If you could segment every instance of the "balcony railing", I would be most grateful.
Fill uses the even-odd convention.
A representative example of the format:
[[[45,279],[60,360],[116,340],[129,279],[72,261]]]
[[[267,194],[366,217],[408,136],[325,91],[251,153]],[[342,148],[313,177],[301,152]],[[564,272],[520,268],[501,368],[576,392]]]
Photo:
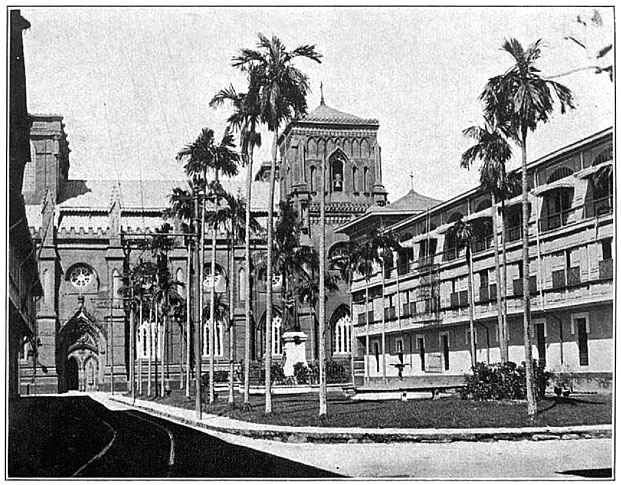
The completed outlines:
[[[492,284],[488,286],[480,287],[479,292],[480,297],[479,300],[480,303],[484,303],[496,300],[497,296],[497,284]]]
[[[402,317],[409,317],[411,313],[410,310],[410,304],[408,303],[404,303],[403,306]]]
[[[578,266],[574,266],[576,267],[571,267],[567,269],[567,286],[572,286],[577,285],[581,283],[580,272],[580,267]]]
[[[566,286],[566,280],[565,269],[561,270],[552,271],[552,287],[555,288],[562,288]]]
[[[573,208],[559,212],[542,216],[539,222],[539,228],[540,232],[546,232],[554,230],[565,226],[574,221],[570,221],[570,216],[575,213],[577,208]]]
[[[488,236],[474,239],[472,245],[472,249],[473,253],[476,253],[484,251],[492,247],[493,239],[493,234]]]
[[[552,287],[556,289],[557,288],[562,288],[568,286],[572,286],[580,284],[581,280],[580,275],[580,266],[576,266],[567,269],[557,270],[552,272]]]
[[[606,259],[608,260],[603,260],[599,262],[599,279],[604,280],[613,279],[614,275],[614,266],[613,259]]]
[[[407,274],[410,270],[410,263],[408,260],[407,262],[403,262],[399,263],[397,267],[397,272],[399,276]]]
[[[512,242],[518,240],[522,238],[522,227],[520,224],[519,226],[515,226],[509,227],[506,228],[506,234],[507,242]]]
[[[395,307],[387,307],[389,308],[384,308],[384,317],[387,321],[389,319],[394,319],[396,316],[396,311]]]
[[[523,296],[523,283],[522,278],[518,278],[513,280],[513,295],[517,297]],[[536,275],[534,275],[529,277],[529,291],[531,295],[536,294],[537,290],[537,279]]]
[[[451,293],[451,304],[450,308],[457,308],[464,307],[468,306],[469,302],[468,295],[468,291],[466,290],[455,292],[456,293]]]
[[[363,313],[359,313],[358,316],[358,323],[359,325],[363,325],[367,323],[367,314],[368,316],[369,323],[373,323],[373,320],[374,314],[371,310],[368,314]]]
[[[459,256],[459,249],[456,247],[452,247],[447,249],[444,251],[444,260],[447,261],[451,261],[457,259]]]
[[[435,255],[430,255],[428,256],[423,256],[419,258],[417,264],[419,268],[424,268],[430,266],[434,264]]]
[[[597,199],[596,199],[589,203],[585,204],[585,218],[590,218],[609,214],[613,212],[613,199],[612,195]]]

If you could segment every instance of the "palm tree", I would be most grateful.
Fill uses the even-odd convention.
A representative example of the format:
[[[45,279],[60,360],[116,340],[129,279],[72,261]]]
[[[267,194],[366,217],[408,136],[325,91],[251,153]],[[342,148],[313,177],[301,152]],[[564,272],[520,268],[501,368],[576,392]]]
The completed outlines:
[[[342,244],[341,248],[337,253],[333,255],[330,261],[330,269],[338,271],[340,279],[344,281],[347,286],[349,294],[349,310],[353,328],[353,298],[352,287],[353,277],[356,270],[357,261],[355,259],[356,255],[360,253],[359,246],[354,242],[348,241]],[[355,374],[354,370],[355,358],[355,338],[353,330],[351,333],[351,369],[352,384],[355,384]]]
[[[218,293],[212,301],[209,301],[203,310],[203,315],[209,315],[209,320],[213,319],[216,322],[226,323],[229,317],[229,312],[230,306],[225,301],[225,293]],[[216,353],[218,348],[224,343],[220,341],[216,341],[216,336],[217,326],[211,321],[202,321],[201,329],[208,322],[209,333],[208,346],[209,355],[212,356]],[[214,376],[211,372],[209,375],[209,386],[211,390],[214,386],[215,388]]]
[[[511,159],[511,148],[501,131],[487,120],[483,127],[471,126],[463,131],[464,135],[474,140],[475,144],[466,150],[461,156],[461,166],[468,169],[477,160],[481,160],[480,177],[482,188],[490,193],[492,204],[492,219],[494,243],[495,270],[497,286],[497,308],[500,346],[501,362],[508,362],[508,351],[506,314],[504,310],[505,290],[505,285],[501,278],[500,271],[499,253],[497,231],[497,215],[496,204],[498,198],[503,198],[502,190],[506,183],[506,163]]]
[[[160,228],[156,228],[155,233],[150,242],[150,248],[153,254],[156,258],[155,288],[154,301],[156,316],[162,315],[161,324],[161,333],[158,329],[159,343],[162,349],[161,358],[161,362],[162,378],[160,383],[161,387],[160,395],[164,396],[165,386],[165,380],[164,376],[165,368],[169,366],[167,351],[165,353],[170,315],[171,312],[169,299],[172,291],[176,300],[180,298],[178,294],[174,289],[179,283],[171,277],[168,265],[168,254],[175,246],[174,238],[168,236],[172,229],[171,224],[165,223]]]
[[[185,386],[182,381],[179,387],[185,387],[185,393],[186,397],[190,398],[190,376],[191,354],[191,342],[192,328],[191,309],[192,281],[191,277],[192,271],[192,266],[193,242],[192,233],[195,229],[192,224],[195,211],[195,202],[191,191],[175,187],[169,197],[169,201],[170,207],[165,210],[163,214],[164,218],[176,218],[182,222],[182,231],[188,236],[184,238],[187,251],[186,286],[186,323],[184,332],[186,345],[185,352],[186,361],[185,366]],[[183,368],[183,364],[179,365]]]
[[[201,233],[199,237],[201,248],[199,255],[199,310],[203,310],[203,303],[204,257],[203,253],[204,245],[204,238],[202,231],[205,225],[205,200],[207,196],[207,171],[214,171],[214,188],[219,185],[219,174],[221,173],[227,176],[235,176],[238,171],[239,156],[234,150],[233,136],[226,129],[220,144],[215,143],[213,130],[205,127],[193,143],[185,147],[178,153],[177,158],[185,161],[184,169],[193,186],[201,188],[203,193],[203,202],[201,212]],[[197,396],[196,401],[197,413],[199,417],[201,412],[200,381],[200,328],[196,333],[197,340],[196,345],[198,350],[197,357],[196,374]],[[216,230],[212,229],[212,248],[211,273],[215,281]],[[210,402],[213,402],[215,397],[213,385],[214,362],[212,351],[210,359],[210,389],[209,394]],[[215,286],[211,286],[210,298],[212,313],[214,308]],[[214,194],[215,212],[217,213],[219,197],[218,192],[214,190]],[[214,315],[210,316],[210,326],[214,326]],[[210,339],[213,339],[213,328],[210,328]],[[199,321],[203,321],[203,316],[199,314]]]
[[[381,227],[371,240],[372,243],[379,256],[379,260],[381,265],[382,285],[382,302],[385,302],[385,286],[386,268],[392,267],[394,258],[393,251],[399,250],[400,246],[395,235],[391,232],[385,232]],[[382,357],[383,379],[386,380],[386,347],[385,324],[385,312],[382,311],[381,315],[382,323]]]
[[[541,56],[541,40],[537,40],[525,50],[517,40],[513,38],[505,41],[501,48],[511,55],[515,63],[504,74],[490,78],[481,96],[484,103],[484,116],[494,121],[506,135],[510,137],[520,146],[522,153],[522,227],[524,323],[525,366],[526,374],[528,409],[529,416],[533,421],[537,414],[537,405],[535,396],[532,351],[532,325],[530,312],[529,265],[529,250],[528,221],[529,215],[527,173],[527,138],[529,131],[534,132],[539,123],[548,123],[557,99],[562,114],[569,108],[574,108],[572,92],[566,86],[542,77],[539,70],[535,67],[535,63]]]
[[[144,314],[143,310],[145,306],[150,309],[152,304],[157,270],[157,266],[152,261],[143,261],[141,257],[139,263],[132,268],[130,280],[133,287],[134,300],[136,298],[139,308],[139,326],[142,327]],[[152,350],[149,344],[150,352],[148,358],[148,387],[147,394],[151,395],[151,384]],[[151,339],[151,328],[149,327],[148,339]],[[126,296],[130,288],[125,288]]]
[[[246,204],[244,237],[245,245],[244,297],[245,305],[244,371],[244,406],[249,407],[250,389],[250,343],[251,321],[251,279],[250,239],[252,231],[252,225],[251,204],[254,149],[261,146],[261,137],[257,129],[260,119],[260,110],[256,94],[256,83],[250,82],[250,88],[255,88],[249,94],[237,93],[232,85],[218,92],[211,100],[210,106],[214,107],[228,101],[232,104],[234,110],[228,120],[229,125],[240,132],[240,145],[242,162],[246,167]]]
[[[369,345],[369,330],[370,326],[369,317],[369,281],[374,272],[376,264],[381,267],[382,275],[384,279],[384,269],[387,264],[392,264],[392,251],[399,248],[399,244],[394,234],[385,232],[380,228],[376,228],[367,238],[359,242],[351,243],[353,251],[349,255],[349,264],[354,271],[364,277],[365,281],[365,316],[366,328],[365,351],[366,355],[365,376],[365,381],[368,382],[370,376]],[[344,264],[342,272],[348,273],[349,269]]]
[[[228,244],[229,287],[229,326],[227,327],[229,338],[229,405],[234,406],[234,349],[235,345],[234,334],[234,307],[235,283],[237,276],[234,253],[236,245],[246,239],[246,225],[244,219],[247,212],[247,205],[244,198],[240,195],[233,195],[225,191],[222,196],[226,203],[222,210],[215,214],[213,224],[226,231]],[[250,228],[253,233],[260,233],[261,227],[257,219],[253,216],[250,220]]]
[[[456,250],[459,252],[459,250],[465,248],[466,252],[466,258],[468,269],[468,286],[469,308],[470,347],[472,368],[476,365],[476,352],[475,341],[474,318],[474,307],[472,267],[472,241],[474,237],[474,230],[472,224],[460,218],[450,227],[447,233],[447,237],[452,239],[455,243]]]
[[[321,55],[316,52],[314,46],[308,45],[300,46],[291,51],[287,51],[285,46],[278,37],[274,36],[270,39],[260,33],[257,50],[242,49],[239,56],[233,58],[233,67],[239,67],[249,74],[251,85],[248,92],[256,92],[260,108],[260,120],[267,125],[268,130],[274,133],[272,147],[272,158],[271,162],[267,228],[267,284],[266,340],[271,343],[272,333],[272,270],[273,204],[277,157],[278,137],[280,125],[287,120],[304,115],[307,111],[306,96],[310,89],[307,76],[293,65],[294,58],[301,57],[320,62]],[[267,350],[265,359],[266,377],[266,400],[265,413],[269,415],[272,411],[271,380],[270,372],[271,366],[271,350]]]

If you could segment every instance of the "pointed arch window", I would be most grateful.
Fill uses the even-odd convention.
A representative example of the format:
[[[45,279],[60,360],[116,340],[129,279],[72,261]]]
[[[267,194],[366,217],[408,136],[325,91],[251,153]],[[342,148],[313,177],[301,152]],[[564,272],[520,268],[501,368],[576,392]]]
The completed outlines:
[[[272,319],[272,355],[282,355],[282,319],[280,315],[274,315]]]
[[[345,314],[336,321],[333,334],[333,348],[335,353],[351,353],[351,318],[349,314]]]
[[[138,357],[141,359],[156,358],[156,348],[158,357],[161,357],[161,352],[157,343],[157,331],[155,322],[146,321],[141,324],[138,330],[137,343]]]
[[[246,269],[242,268],[239,270],[238,277],[239,275],[238,284],[238,290],[239,298],[238,296],[239,301],[245,301],[246,295],[246,285],[245,270]]]
[[[343,162],[340,157],[336,157],[331,160],[330,166],[331,170],[331,187],[333,192],[339,192],[343,191],[344,180],[343,173]]]
[[[363,172],[363,192],[368,193],[369,191],[369,173],[368,175],[369,170],[368,167],[364,167]]]
[[[316,168],[315,166],[311,166],[310,171],[310,191],[315,193],[316,189]]]
[[[184,271],[180,268],[178,268],[176,274],[176,280],[181,283],[183,283],[183,285],[181,285],[177,286],[177,290],[179,294],[182,298],[185,298],[187,293],[187,285],[185,285],[185,278]]]
[[[358,175],[358,170],[356,166],[352,167],[352,188],[353,192],[358,192],[358,183],[357,179]]]
[[[219,357],[223,356],[223,348],[224,326],[222,321],[216,320],[215,329],[214,342],[215,352],[214,356]],[[210,319],[204,323],[203,328],[203,356],[208,357],[210,354],[209,328]]]

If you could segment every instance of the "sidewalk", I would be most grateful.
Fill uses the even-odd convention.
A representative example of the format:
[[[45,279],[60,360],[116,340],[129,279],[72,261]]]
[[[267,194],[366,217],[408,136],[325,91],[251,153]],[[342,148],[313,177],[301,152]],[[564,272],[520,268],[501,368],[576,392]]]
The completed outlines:
[[[90,396],[108,407],[115,409],[122,409],[121,404],[182,424],[200,427],[205,429],[260,439],[298,443],[312,442],[317,443],[391,443],[400,442],[445,443],[457,441],[468,441],[531,440],[535,441],[552,440],[566,440],[600,438],[612,438],[612,425],[556,427],[508,428],[445,429],[362,428],[335,428],[279,426],[253,423],[204,413],[201,420],[196,419],[195,411],[164,405],[152,401],[136,400],[134,404],[129,396],[95,393]]]

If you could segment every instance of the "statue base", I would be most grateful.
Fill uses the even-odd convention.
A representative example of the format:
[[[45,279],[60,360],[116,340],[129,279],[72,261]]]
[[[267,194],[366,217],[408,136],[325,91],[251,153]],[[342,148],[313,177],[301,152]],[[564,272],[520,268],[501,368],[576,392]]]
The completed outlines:
[[[307,337],[304,332],[292,332],[288,331],[283,333],[282,337],[283,345],[283,352],[285,356],[284,368],[283,368],[285,376],[289,377],[294,375],[294,365],[300,362],[307,364],[306,355],[306,343]]]

